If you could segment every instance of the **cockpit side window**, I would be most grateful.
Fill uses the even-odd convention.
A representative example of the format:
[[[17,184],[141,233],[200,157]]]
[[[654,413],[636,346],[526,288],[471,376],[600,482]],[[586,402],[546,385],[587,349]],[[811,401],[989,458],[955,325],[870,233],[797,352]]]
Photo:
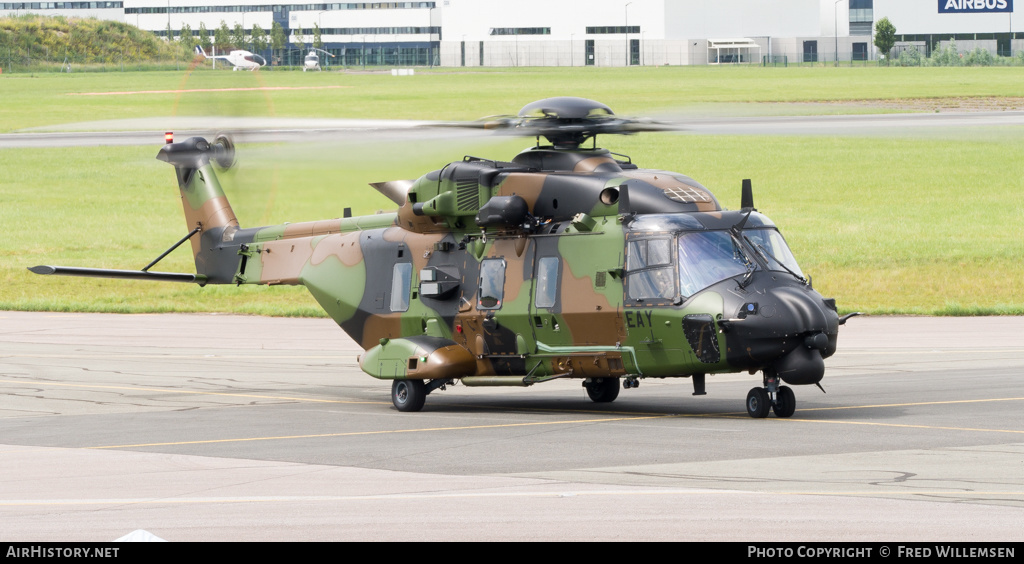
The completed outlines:
[[[676,269],[673,263],[672,238],[653,238],[630,240],[627,245],[626,274],[626,293],[629,300],[644,300],[673,301],[677,294],[676,283]]]

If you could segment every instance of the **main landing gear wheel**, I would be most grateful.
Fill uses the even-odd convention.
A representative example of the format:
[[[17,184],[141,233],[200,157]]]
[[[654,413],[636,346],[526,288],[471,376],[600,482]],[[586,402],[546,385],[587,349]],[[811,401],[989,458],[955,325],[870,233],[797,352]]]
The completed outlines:
[[[772,404],[767,391],[763,388],[753,388],[748,393],[746,401],[747,410],[749,415],[754,418],[765,418],[771,409]]]
[[[607,378],[595,379],[590,382],[584,382],[584,386],[590,399],[595,402],[600,403],[606,403],[614,401],[618,396],[620,389],[620,378]]]
[[[392,400],[395,407],[402,412],[415,412],[419,411],[423,408],[427,394],[426,383],[422,380],[394,380],[392,386]]]
[[[776,398],[772,408],[776,416],[782,418],[787,418],[792,416],[795,412],[795,395],[791,388],[784,386],[780,386],[776,393]]]

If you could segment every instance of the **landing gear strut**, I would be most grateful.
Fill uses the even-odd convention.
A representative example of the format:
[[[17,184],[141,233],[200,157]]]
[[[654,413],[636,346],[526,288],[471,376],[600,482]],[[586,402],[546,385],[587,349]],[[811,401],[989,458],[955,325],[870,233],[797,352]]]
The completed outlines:
[[[775,412],[776,417],[785,418],[791,417],[795,412],[796,402],[794,393],[791,388],[779,384],[778,376],[766,374],[764,378],[764,387],[751,389],[748,393],[746,403],[748,414],[754,418],[766,418],[770,410]]]
[[[779,386],[772,408],[776,416],[782,418],[787,418],[793,415],[795,411],[795,395],[791,388],[784,386]]]

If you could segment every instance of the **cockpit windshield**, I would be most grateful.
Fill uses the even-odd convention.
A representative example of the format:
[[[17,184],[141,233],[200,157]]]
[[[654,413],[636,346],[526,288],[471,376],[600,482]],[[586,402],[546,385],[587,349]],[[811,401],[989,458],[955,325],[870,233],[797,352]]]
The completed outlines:
[[[735,276],[744,274],[755,267],[727,231],[703,231],[682,233],[678,240],[678,266],[680,281],[680,292],[683,297],[687,297],[719,281]]]
[[[626,272],[627,298],[655,303],[660,302],[670,303],[679,298],[685,299],[718,282],[734,277],[747,275],[768,265],[769,270],[787,271],[802,279],[802,273],[785,241],[776,229],[769,227],[757,227],[743,230],[739,240],[729,230],[679,231],[674,237],[665,235],[634,239],[627,243]]]
[[[802,278],[804,276],[798,265],[796,260],[782,236],[776,229],[747,229],[743,233],[768,265],[771,270],[788,271]]]

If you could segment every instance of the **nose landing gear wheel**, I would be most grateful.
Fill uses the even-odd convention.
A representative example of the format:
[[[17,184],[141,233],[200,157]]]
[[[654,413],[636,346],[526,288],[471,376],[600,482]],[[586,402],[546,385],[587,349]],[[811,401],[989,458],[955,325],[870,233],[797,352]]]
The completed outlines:
[[[427,394],[426,385],[423,380],[394,380],[392,386],[392,400],[395,407],[402,412],[416,412],[421,410],[425,403],[425,399]]]
[[[619,378],[603,378],[595,379],[590,382],[584,382],[584,386],[590,399],[597,403],[606,403],[614,401],[617,397],[620,391]]]
[[[766,418],[772,406],[767,391],[763,388],[753,388],[748,393],[746,401],[747,410],[749,415],[754,418]]]
[[[795,395],[791,388],[784,386],[780,386],[777,391],[775,403],[771,406],[777,417],[784,418],[792,416],[795,411]]]

